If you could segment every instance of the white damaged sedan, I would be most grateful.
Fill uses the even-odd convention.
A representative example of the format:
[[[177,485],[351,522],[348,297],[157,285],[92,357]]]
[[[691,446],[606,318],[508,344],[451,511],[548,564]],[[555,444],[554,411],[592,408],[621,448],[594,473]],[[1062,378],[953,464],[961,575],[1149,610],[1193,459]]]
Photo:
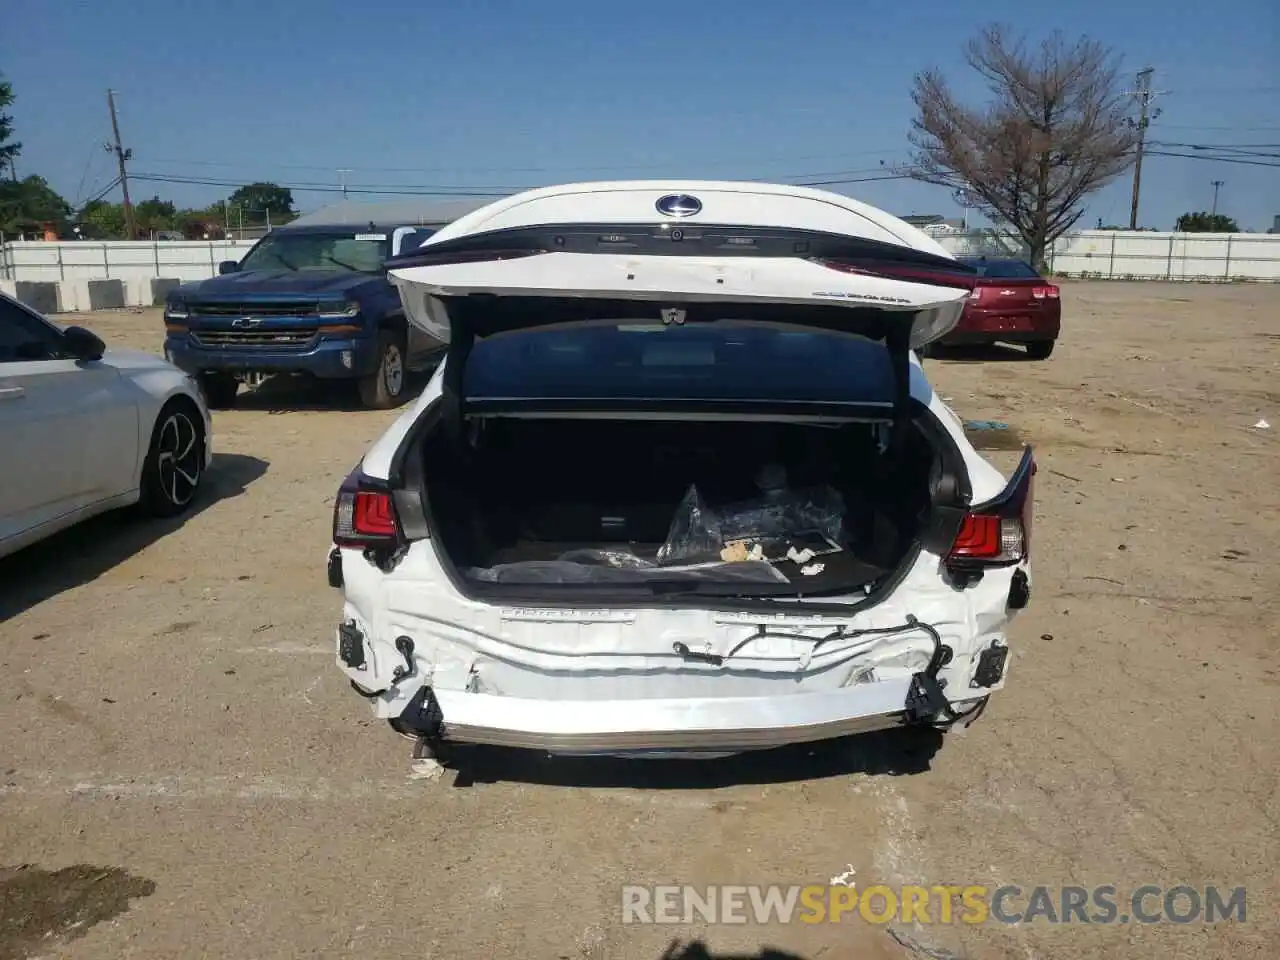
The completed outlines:
[[[421,397],[369,451],[338,492],[328,576],[345,598],[336,638],[338,666],[379,715],[428,751],[452,743],[494,744],[556,753],[646,756],[727,754],[910,724],[968,723],[1005,680],[1008,624],[1030,599],[1029,537],[1035,467],[1030,448],[1007,479],[968,444],[961,423],[932,389],[912,351],[948,333],[960,315],[974,275],[925,235],[895,217],[846,197],[794,186],[714,182],[619,182],[566,185],[512,196],[461,218],[388,266],[410,321],[449,345],[445,359]]]

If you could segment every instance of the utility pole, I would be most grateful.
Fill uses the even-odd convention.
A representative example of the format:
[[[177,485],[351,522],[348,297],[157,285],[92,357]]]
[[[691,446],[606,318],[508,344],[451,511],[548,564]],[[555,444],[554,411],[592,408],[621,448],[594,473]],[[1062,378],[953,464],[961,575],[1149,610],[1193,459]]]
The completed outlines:
[[[114,153],[117,159],[119,174],[123,197],[123,205],[126,225],[127,239],[132,240],[136,238],[136,228],[133,209],[129,193],[126,165],[126,161],[132,158],[132,152],[122,147],[114,100],[114,92],[109,89],[107,93],[114,143],[105,145],[108,152]]]
[[[1151,122],[1160,115],[1160,109],[1150,110],[1150,103],[1158,94],[1151,89],[1151,79],[1155,68],[1147,67],[1137,73],[1137,89],[1128,93],[1139,100],[1139,117],[1137,121],[1129,119],[1130,126],[1136,128],[1138,133],[1132,192],[1130,223],[1130,230],[1137,229],[1142,164],[1145,145],[1146,132]]]
[[[339,169],[335,172],[339,173],[342,191],[345,200],[348,196],[346,179],[346,175],[354,171],[348,169]]]
[[[1219,189],[1224,185],[1225,181],[1219,180],[1213,180],[1211,182],[1214,188],[1212,211],[1211,215],[1216,216],[1218,201]]]

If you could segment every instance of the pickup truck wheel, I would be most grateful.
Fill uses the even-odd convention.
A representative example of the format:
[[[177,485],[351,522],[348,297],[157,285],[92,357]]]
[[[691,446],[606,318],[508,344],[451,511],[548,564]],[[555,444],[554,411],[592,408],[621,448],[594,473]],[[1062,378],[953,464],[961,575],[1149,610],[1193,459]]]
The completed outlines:
[[[360,379],[359,384],[361,399],[365,406],[377,409],[387,409],[398,405],[402,400],[405,388],[406,370],[404,338],[392,331],[384,330],[379,333],[377,347],[378,363],[374,373]]]
[[[236,396],[239,386],[239,381],[233,376],[222,374],[212,374],[206,373],[199,376],[199,385],[210,408],[215,409],[225,409],[234,406]]]
[[[1026,345],[1026,352],[1029,359],[1036,360],[1043,360],[1049,357],[1053,351],[1056,341],[1052,340],[1038,341],[1031,342]]]

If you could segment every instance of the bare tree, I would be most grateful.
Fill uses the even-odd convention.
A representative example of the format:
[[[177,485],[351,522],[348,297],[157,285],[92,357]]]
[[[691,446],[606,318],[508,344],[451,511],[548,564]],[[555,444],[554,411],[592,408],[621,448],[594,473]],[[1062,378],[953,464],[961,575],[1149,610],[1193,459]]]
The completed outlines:
[[[1082,199],[1113,180],[1132,164],[1138,131],[1127,123],[1127,97],[1119,87],[1118,60],[1104,45],[1084,37],[1070,44],[1058,32],[1030,51],[1024,40],[998,25],[990,25],[966,46],[966,62],[985,80],[992,99],[980,108],[960,104],[945,78],[934,69],[916,75],[912,96],[918,111],[910,137],[915,150],[910,175],[923,181],[965,190],[987,217],[1006,222],[1028,246],[1033,263],[1042,267],[1048,246],[1083,215]]]

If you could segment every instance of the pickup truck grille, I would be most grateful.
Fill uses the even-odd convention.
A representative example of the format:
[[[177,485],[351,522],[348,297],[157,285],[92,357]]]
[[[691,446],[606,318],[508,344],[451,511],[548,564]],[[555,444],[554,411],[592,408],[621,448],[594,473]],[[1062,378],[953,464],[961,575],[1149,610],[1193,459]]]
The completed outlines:
[[[190,333],[192,340],[200,347],[254,347],[299,348],[307,346],[317,335],[317,327],[268,330],[256,329],[197,330]]]
[[[188,308],[193,315],[204,317],[234,317],[303,317],[314,316],[319,312],[317,301],[279,301],[277,302],[243,303],[189,303]]]

